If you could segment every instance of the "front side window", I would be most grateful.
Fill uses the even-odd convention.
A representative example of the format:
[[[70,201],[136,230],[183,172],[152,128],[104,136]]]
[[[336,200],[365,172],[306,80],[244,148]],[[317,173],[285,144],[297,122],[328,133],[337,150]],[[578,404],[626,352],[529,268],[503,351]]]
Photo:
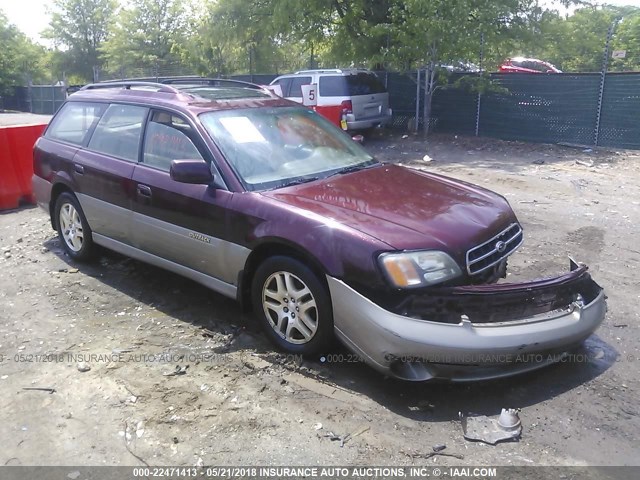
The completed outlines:
[[[171,161],[180,159],[187,160],[204,159],[191,139],[194,134],[192,127],[183,118],[167,112],[157,111],[152,113],[145,136],[143,155],[143,163],[166,171],[170,171]]]
[[[60,111],[55,117],[48,129],[45,136],[49,138],[77,145],[83,145],[89,132],[97,123],[108,105],[99,103],[69,102],[64,105]]]
[[[94,151],[137,163],[142,128],[148,109],[143,107],[128,105],[112,104],[103,115],[94,132],[87,148]]]
[[[364,168],[378,164],[366,151],[328,121],[316,113],[300,107],[261,108],[210,112],[200,115],[201,121],[245,186],[249,191],[283,187],[290,184],[324,178],[345,169]]]
[[[287,78],[283,78],[279,79],[272,84],[275,85],[279,85],[281,89],[282,95],[284,97],[288,96],[289,88],[292,80],[291,76]]]

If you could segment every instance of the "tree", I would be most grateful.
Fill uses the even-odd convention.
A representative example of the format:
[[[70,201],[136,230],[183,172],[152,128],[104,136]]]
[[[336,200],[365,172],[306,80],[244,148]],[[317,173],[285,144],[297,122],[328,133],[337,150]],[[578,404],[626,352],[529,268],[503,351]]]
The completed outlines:
[[[258,0],[251,2],[240,0],[221,0],[216,2],[209,2],[195,29],[197,33],[191,37],[191,45],[187,52],[187,56],[192,64],[196,65],[199,70],[221,74],[227,74],[239,72],[259,73],[276,72],[295,46],[290,44],[285,31],[281,31],[275,19],[276,15],[274,11],[275,0]]]
[[[44,49],[32,42],[21,32],[13,25],[9,23],[7,18],[1,10],[0,12],[0,44],[3,48],[0,48],[0,95],[8,93],[11,87],[19,85],[24,85],[30,80],[40,81],[44,78],[43,69]]]
[[[625,59],[611,59],[610,71],[636,71],[640,70],[640,8],[621,12],[621,20],[615,31],[615,35],[612,44],[612,50],[625,50]]]
[[[56,47],[62,47],[62,54],[54,56],[55,64],[67,73],[76,74],[87,80],[93,80],[93,68],[101,66],[103,62],[101,57],[100,48],[107,38],[109,25],[112,20],[118,4],[117,0],[55,0],[49,28],[43,32],[43,36],[52,40]]]
[[[572,15],[565,18],[558,16],[554,18],[549,18],[547,23],[542,25],[541,36],[547,43],[536,51],[532,51],[531,55],[543,58],[557,66],[565,72],[599,72],[602,66],[603,54],[608,30],[617,15],[617,10],[608,8],[587,7],[576,10]]]
[[[388,51],[390,63],[402,69],[408,69],[426,67],[423,120],[428,129],[432,97],[436,87],[436,67],[441,64],[478,58],[482,36],[487,45],[493,45],[495,53],[497,46],[515,36],[521,35],[528,27],[531,15],[539,12],[537,2],[530,0],[432,0],[428,2],[420,0],[406,0],[392,5],[391,12],[390,45]]]
[[[117,15],[117,19],[112,25],[109,37],[101,49],[108,64],[107,69],[113,72],[136,66],[156,66],[160,63],[166,63],[177,60],[185,47],[189,34],[189,28],[188,18],[191,11],[190,6],[187,0],[129,0],[126,7],[121,9]]]

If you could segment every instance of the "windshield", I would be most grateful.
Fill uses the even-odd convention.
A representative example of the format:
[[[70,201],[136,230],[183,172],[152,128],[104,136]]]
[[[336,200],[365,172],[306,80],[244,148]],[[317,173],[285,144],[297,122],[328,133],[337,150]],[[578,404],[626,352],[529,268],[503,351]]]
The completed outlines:
[[[378,164],[366,151],[328,121],[314,112],[300,107],[274,107],[209,112],[201,115],[201,121],[248,190],[269,189],[328,177],[333,174],[365,168]]]

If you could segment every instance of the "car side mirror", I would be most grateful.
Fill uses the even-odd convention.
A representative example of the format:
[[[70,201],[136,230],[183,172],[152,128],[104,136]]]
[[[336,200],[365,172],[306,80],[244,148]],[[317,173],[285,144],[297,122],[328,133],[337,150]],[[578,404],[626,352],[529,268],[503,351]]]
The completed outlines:
[[[172,180],[182,183],[195,184],[210,184],[213,180],[213,175],[209,166],[205,161],[200,159],[196,160],[192,160],[172,160],[170,168],[170,176]]]

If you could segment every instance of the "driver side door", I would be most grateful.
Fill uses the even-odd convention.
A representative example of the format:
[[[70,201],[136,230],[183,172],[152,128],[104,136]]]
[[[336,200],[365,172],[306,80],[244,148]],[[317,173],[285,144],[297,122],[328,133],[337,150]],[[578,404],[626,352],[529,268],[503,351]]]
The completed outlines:
[[[136,247],[146,252],[190,270],[187,276],[193,277],[201,274],[218,279],[227,284],[235,285],[238,277],[233,260],[242,248],[226,241],[226,208],[233,194],[221,185],[186,184],[175,181],[169,176],[171,161],[179,159],[201,159],[209,163],[216,178],[221,180],[196,130],[185,117],[172,112],[161,110],[151,110],[146,128],[140,161],[135,168],[132,177],[134,190],[133,213],[133,236]],[[240,251],[241,259],[247,258]],[[181,270],[172,266],[172,270]]]

